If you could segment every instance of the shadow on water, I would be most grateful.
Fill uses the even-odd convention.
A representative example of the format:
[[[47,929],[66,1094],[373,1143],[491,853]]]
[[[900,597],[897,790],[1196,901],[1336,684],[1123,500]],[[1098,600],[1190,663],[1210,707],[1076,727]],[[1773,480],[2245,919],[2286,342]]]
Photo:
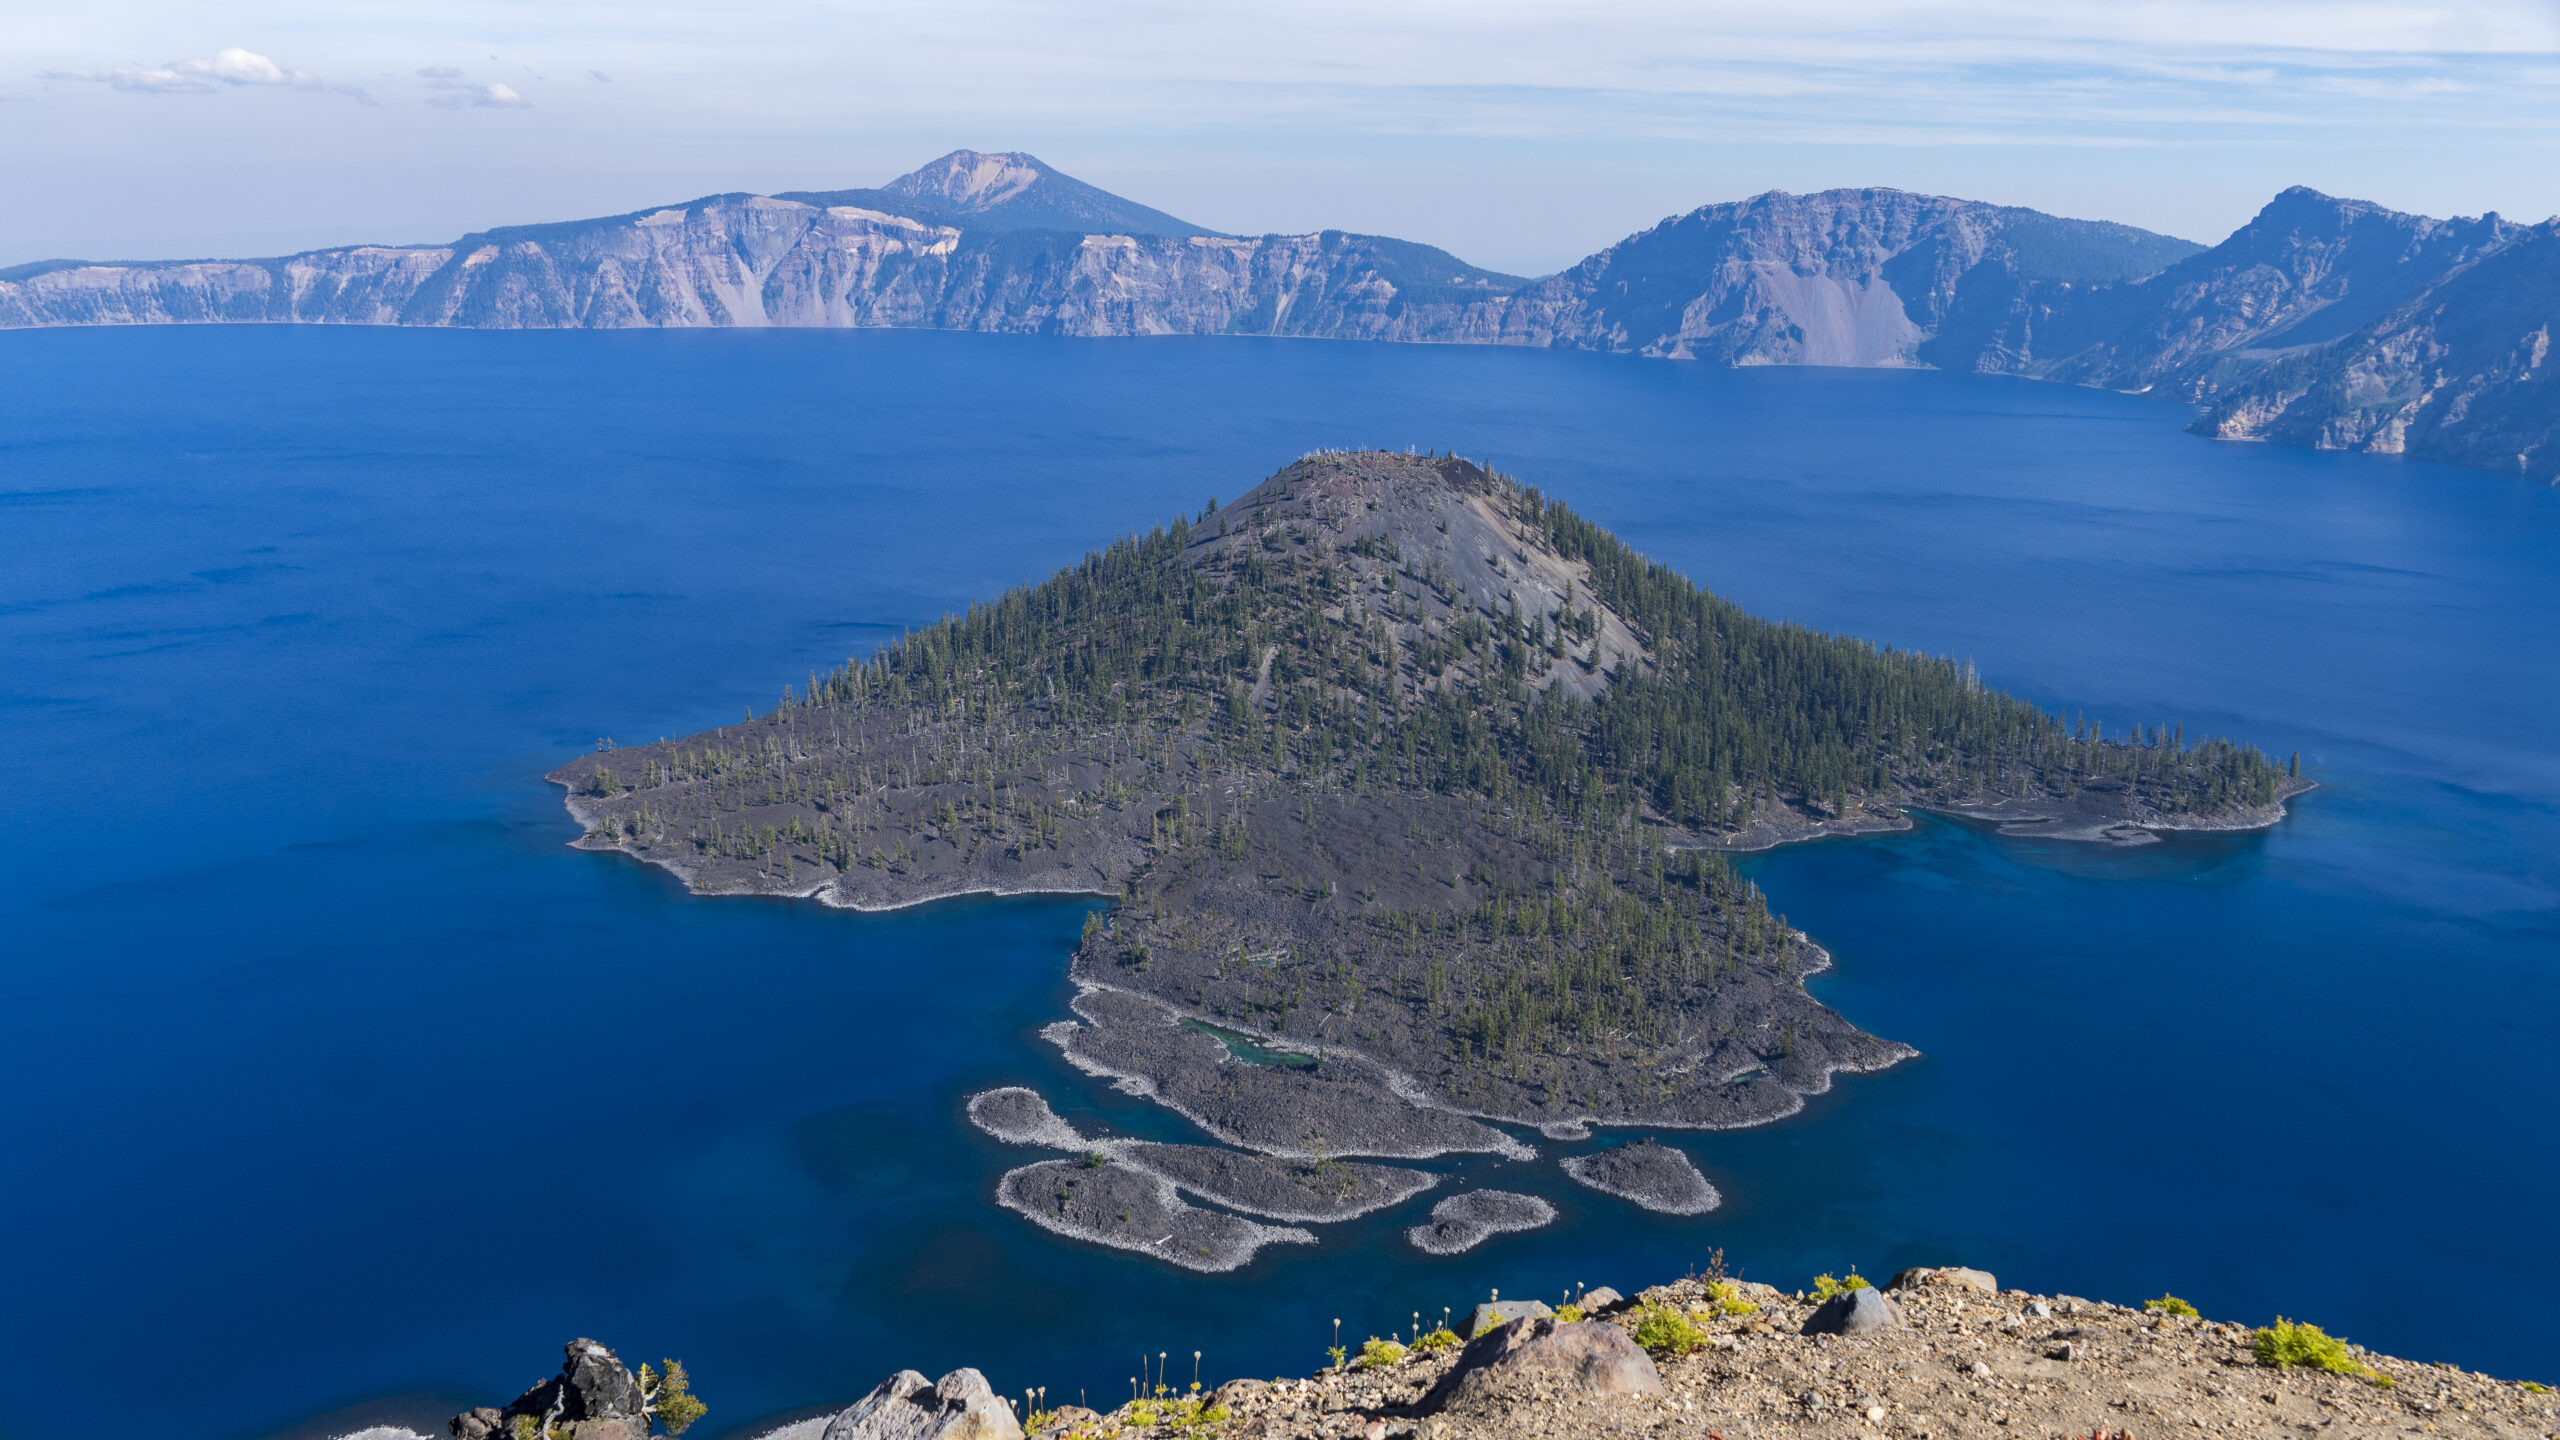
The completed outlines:
[[[1313,1070],[1320,1066],[1319,1057],[1313,1054],[1268,1046],[1238,1032],[1195,1019],[1185,1019],[1180,1022],[1183,1027],[1218,1039],[1235,1059],[1257,1066]]]

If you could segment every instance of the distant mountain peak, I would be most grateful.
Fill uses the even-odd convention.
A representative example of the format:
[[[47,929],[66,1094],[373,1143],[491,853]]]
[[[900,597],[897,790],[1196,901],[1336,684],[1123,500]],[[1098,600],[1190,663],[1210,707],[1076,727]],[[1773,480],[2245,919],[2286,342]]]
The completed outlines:
[[[886,208],[918,219],[982,231],[1046,230],[1075,234],[1100,233],[1183,237],[1221,234],[1123,198],[1062,173],[1028,153],[954,150],[876,190],[785,193],[779,197],[823,205],[847,204]]]
[[[1013,199],[1049,178],[1065,179],[1035,157],[1021,152],[986,153],[962,148],[949,153],[881,187],[890,193],[936,198],[961,213],[980,213]]]
[[[2425,217],[2410,216],[2374,202],[2347,197],[2334,196],[2310,187],[2297,185],[2286,188],[2268,201],[2251,223],[2286,219],[2377,216],[2392,219],[2417,221]]]

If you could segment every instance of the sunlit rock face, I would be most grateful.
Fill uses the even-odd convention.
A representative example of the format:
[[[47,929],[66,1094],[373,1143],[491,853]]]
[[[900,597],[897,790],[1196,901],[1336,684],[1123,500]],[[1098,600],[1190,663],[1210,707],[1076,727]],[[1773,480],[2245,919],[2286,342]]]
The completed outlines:
[[[880,188],[722,196],[601,219],[490,230],[444,245],[347,247],[273,259],[102,264],[59,260],[0,271],[0,326],[277,322],[508,328],[891,327],[1083,336],[1250,335],[1573,348],[1743,365],[1920,366],[2018,374],[2131,391],[2155,391],[2212,407],[2198,429],[2213,436],[2425,456],[2547,479],[2560,472],[2551,435],[2560,415],[2547,361],[2560,231],[2484,217],[2441,221],[2295,187],[2213,248],[2129,227],[1885,188],[1768,194],[1673,215],[1555,275],[1531,281],[1480,269],[1429,245],[1336,231],[1245,238],[1217,233],[1062,175],[1028,154],[956,151]]]

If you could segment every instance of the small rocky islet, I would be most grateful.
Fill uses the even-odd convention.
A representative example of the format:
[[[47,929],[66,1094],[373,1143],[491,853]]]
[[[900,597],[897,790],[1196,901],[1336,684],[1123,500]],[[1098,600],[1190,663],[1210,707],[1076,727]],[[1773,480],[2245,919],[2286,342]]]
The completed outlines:
[[[978,1368],[957,1368],[936,1381],[902,1370],[844,1409],[745,1434],[761,1440],[1467,1440],[1573,1440],[1596,1436],[1952,1440],[1997,1437],[2323,1436],[2351,1440],[2418,1434],[2541,1440],[2560,1433],[2560,1395],[2544,1385],[2389,1357],[2282,1320],[2261,1328],[2206,1319],[2167,1295],[2137,1307],[2005,1288],[1978,1268],[1906,1269],[1880,1291],[1853,1277],[1845,1291],[1826,1276],[1812,1294],[1709,1274],[1651,1287],[1628,1299],[1607,1288],[1581,1293],[1568,1308],[1504,1300],[1475,1306],[1460,1328],[1372,1338],[1314,1375],[1157,1390],[1104,1410],[999,1394]],[[640,1381],[603,1345],[576,1340],[562,1372],[506,1406],[468,1410],[448,1426],[455,1440],[509,1440],[537,1420],[555,1440],[644,1440],[665,1419]],[[381,1440],[418,1440],[405,1430],[382,1429]]]
[[[1450,1197],[1433,1206],[1428,1222],[1407,1230],[1408,1243],[1428,1254],[1444,1256],[1462,1253],[1499,1234],[1536,1229],[1554,1221],[1557,1212],[1550,1203],[1538,1197],[1488,1188]]]
[[[665,866],[701,895],[781,895],[870,910],[966,894],[1073,893],[1102,897],[1070,961],[1074,1013],[1043,1032],[1078,1069],[1183,1114],[1221,1145],[1290,1164],[1534,1153],[1502,1125],[1578,1140],[1600,1126],[1719,1130],[1784,1118],[1833,1081],[1914,1055],[1813,1000],[1803,982],[1832,961],[1725,858],[1797,839],[1907,829],[1909,809],[1969,816],[2018,832],[2124,844],[2172,830],[2269,826],[2308,783],[2252,748],[2156,725],[2111,735],[1984,687],[1965,666],[1756,618],[1648,560],[1538,491],[1457,456],[1320,451],[1253,488],[817,676],[767,714],[683,740],[601,750],[552,772],[584,832],[577,844]],[[1302,1180],[1233,1160],[1121,1148],[1106,1153],[1112,1209],[1178,1218],[1176,1190],[1305,1222],[1328,1208],[1286,1206]],[[1658,1148],[1577,1160],[1579,1182],[1668,1213],[1700,1213],[1715,1193],[1676,1152]],[[1061,1229],[1085,1211],[1024,1183],[1006,1203]],[[1236,1041],[1302,1057],[1305,1063],[1251,1064]]]
[[[1425,1172],[1345,1161],[1250,1154],[1219,1147],[1085,1136],[1061,1120],[1039,1094],[1024,1087],[1001,1087],[970,1097],[966,1113],[981,1130],[1004,1142],[1077,1152],[1077,1160],[1041,1162],[1011,1170],[998,1183],[999,1203],[1058,1233],[1151,1256],[1187,1268],[1211,1271],[1237,1268],[1266,1244],[1312,1240],[1304,1230],[1256,1225],[1215,1225],[1223,1217],[1186,1204],[1171,1192],[1185,1192],[1225,1209],[1282,1221],[1333,1224],[1392,1206],[1435,1186],[1441,1177]],[[1178,1238],[1171,1227],[1179,1225],[1190,1238]]]
[[[1268,1226],[1183,1202],[1172,1182],[1160,1174],[1097,1153],[1083,1159],[1040,1162],[1010,1170],[998,1182],[997,1199],[1003,1207],[1059,1234],[1156,1257],[1183,1268],[1206,1272],[1234,1270],[1249,1262],[1263,1246],[1278,1243],[1312,1243],[1316,1237],[1301,1228]]]
[[[1627,1200],[1651,1211],[1675,1215],[1700,1215],[1719,1207],[1722,1197],[1684,1152],[1650,1139],[1563,1159],[1559,1165],[1567,1176],[1582,1185]]]

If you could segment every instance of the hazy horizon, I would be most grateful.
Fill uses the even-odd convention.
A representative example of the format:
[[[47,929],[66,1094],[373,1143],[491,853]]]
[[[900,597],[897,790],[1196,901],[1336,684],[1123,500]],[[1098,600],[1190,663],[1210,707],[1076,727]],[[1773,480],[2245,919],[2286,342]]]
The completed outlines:
[[[1212,228],[1248,234],[1344,229],[1425,241],[1495,270],[1547,274],[1666,216],[1767,191],[1887,186],[2125,223],[2212,244],[2293,184],[2423,213],[2540,219],[2559,210],[2560,2],[2502,0],[2452,6],[2164,3],[2049,5],[1983,0],[1939,7],[1833,0],[1775,18],[1734,6],[1318,3],[1278,16],[1203,14],[1148,0],[1053,11],[1003,0],[967,0],[932,11],[769,5],[752,20],[679,0],[645,7],[385,4],[350,20],[336,6],[120,0],[92,10],[35,17],[0,37],[0,177],[15,202],[0,220],[0,261],[256,256],[343,244],[441,242],[478,229],[612,214],[711,193],[875,186],[954,148],[1024,151],[1077,178]]]

